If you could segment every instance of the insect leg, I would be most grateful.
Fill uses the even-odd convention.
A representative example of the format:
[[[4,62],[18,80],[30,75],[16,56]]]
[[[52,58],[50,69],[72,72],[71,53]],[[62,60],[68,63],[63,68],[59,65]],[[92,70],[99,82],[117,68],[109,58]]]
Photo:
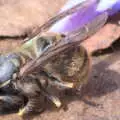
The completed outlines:
[[[41,96],[36,96],[34,97],[30,97],[28,102],[26,106],[25,104],[25,108],[24,106],[23,108],[19,110],[18,115],[21,116],[25,116],[29,114],[29,113],[33,114],[36,113],[40,113],[45,110],[43,109],[45,108],[42,103],[44,102],[44,97],[43,100]]]
[[[41,84],[37,78],[36,81],[36,82],[40,89],[41,94],[46,97],[53,102],[56,106],[56,107],[60,107],[61,105],[61,101],[60,101],[58,97],[57,99],[57,97],[50,94]]]
[[[24,98],[23,97],[18,95],[19,96],[15,95],[4,95],[0,96],[0,114],[6,114],[15,112],[22,106],[24,102]]]
[[[74,83],[70,82],[66,82],[61,80],[57,78],[52,75],[50,74],[52,73],[50,73],[43,68],[45,70],[42,71],[42,75],[43,74],[49,78],[48,83],[49,81],[49,84],[53,86],[57,86],[61,88],[65,88],[63,89],[68,88],[73,88],[74,87]]]
[[[46,89],[47,86],[46,85],[44,81],[39,78],[39,80],[36,76],[32,75],[28,75],[30,76],[25,76],[27,77],[20,80],[16,81],[18,82],[14,84],[17,85],[18,90],[22,91],[20,92],[22,93],[28,98],[28,102],[27,103],[18,113],[18,115],[23,116],[29,113],[38,113],[38,112],[43,110],[43,107],[40,106],[44,104],[41,104],[41,99],[43,98],[47,98],[53,102],[57,107],[60,107],[61,106],[61,102],[60,101],[58,97],[57,99],[57,97],[50,94]]]

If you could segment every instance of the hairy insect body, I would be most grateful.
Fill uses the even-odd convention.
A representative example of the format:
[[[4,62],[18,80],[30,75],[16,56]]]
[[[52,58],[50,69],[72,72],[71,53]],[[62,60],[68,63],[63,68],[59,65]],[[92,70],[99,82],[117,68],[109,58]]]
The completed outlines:
[[[77,45],[74,46],[72,46],[66,50],[61,52],[53,57],[50,57],[45,64],[42,65],[42,69],[40,70],[36,70],[26,76],[20,78],[16,78],[19,76],[15,75],[12,82],[12,83],[17,90],[28,99],[28,101],[24,106],[19,112],[19,115],[22,115],[27,114],[33,112],[39,112],[43,110],[44,106],[42,106],[45,98],[52,101],[57,107],[60,107],[62,103],[59,99],[59,94],[55,95],[51,88],[54,88],[58,90],[73,89],[78,89],[82,86],[87,83],[89,73],[90,61],[89,55],[84,47]],[[57,42],[58,41],[62,39],[63,35],[54,34],[52,35],[51,33],[51,37],[48,33],[40,36],[39,39],[35,38],[32,39],[23,44],[20,48],[18,48],[12,53],[18,55],[17,61],[20,61],[20,63],[18,62],[20,65],[19,70],[25,64],[30,61],[38,57],[51,46]],[[15,61],[12,62],[15,64]]]
[[[50,46],[56,41],[60,40],[62,37],[62,35],[53,33],[44,33],[40,36],[37,36],[26,42],[21,46],[15,50],[15,53],[20,54],[21,57],[25,57],[23,58],[26,59],[26,63],[28,60],[34,59],[38,57]]]
[[[45,100],[43,99],[46,98],[51,101],[57,106],[55,107],[60,107],[62,103],[60,99],[59,98],[59,92],[58,95],[54,94],[54,91],[60,90],[60,91],[68,89],[71,89],[80,90],[82,86],[83,86],[87,83],[89,74],[90,64],[90,58],[88,53],[86,49],[82,46],[80,44],[84,40],[93,34],[102,27],[105,23],[108,17],[108,16],[107,12],[103,13],[87,24],[70,33],[66,34],[66,36],[59,34],[52,34],[48,32],[46,32],[53,24],[61,19],[78,11],[88,7],[92,4],[94,4],[90,1],[86,1],[82,3],[84,4],[79,4],[52,18],[46,23],[41,26],[38,31],[34,34],[32,38],[30,38],[21,46],[14,51],[9,54],[13,54],[18,57],[17,58],[11,59],[8,60],[9,66],[12,65],[11,70],[12,72],[7,71],[7,69],[3,70],[6,73],[10,73],[10,74],[7,78],[11,79],[4,83],[3,82],[7,80],[5,78],[0,86],[0,87],[4,87],[5,86],[9,83],[13,85],[15,90],[17,89],[23,96],[27,97],[28,100],[26,104],[24,104],[22,109],[20,110],[19,115],[22,115],[27,114],[33,112],[41,111],[42,109],[41,103]],[[1,82],[5,75],[1,74],[0,74],[0,78]],[[5,69],[8,65],[5,62]],[[4,101],[5,101],[4,97],[0,99]],[[53,91],[54,87],[56,90]],[[98,1],[94,2],[98,3]]]
[[[48,61],[49,61],[44,67],[46,71],[57,79],[57,80],[63,82],[61,81],[73,83],[74,89],[75,87],[77,89],[80,85],[85,84],[86,84],[87,80],[88,80],[90,64],[90,59],[88,54],[86,50],[81,46],[75,46],[77,47],[72,47],[69,49],[63,52],[58,55],[54,56],[54,57],[49,59]]]
[[[60,103],[58,98],[57,97],[53,97],[51,93],[50,95],[46,90],[47,88],[47,84],[50,79],[47,73],[44,72],[44,70],[37,71],[32,73],[27,75],[28,76],[21,77],[19,80],[18,76],[14,74],[12,83],[17,90],[21,92],[20,93],[28,98],[28,102],[26,105],[22,105],[25,106],[21,109],[20,110],[19,115],[22,115],[27,114],[30,112],[39,112],[42,110],[43,106],[41,108],[41,104],[42,105],[40,101],[42,100],[43,103],[44,96],[45,97],[46,97],[52,101],[54,101],[56,105],[58,100],[58,107]],[[16,60],[20,61],[20,65],[19,70],[25,64],[33,59],[37,58],[38,57],[50,46],[55,42],[61,39],[62,35],[56,35],[58,34],[51,35],[47,34],[47,37],[45,34],[40,37],[38,38],[40,39],[34,38],[29,41],[28,41],[14,51],[13,54],[15,54],[19,56],[19,59]]]
[[[59,99],[59,95],[57,96],[55,96],[53,91],[49,89],[51,85],[53,87],[54,87],[59,90],[72,89],[76,89],[76,90],[80,88],[87,83],[89,73],[90,61],[89,55],[84,47],[77,45],[79,46],[73,46],[65,51],[61,52],[53,57],[49,58],[46,63],[42,65],[43,70],[38,71],[31,74],[29,74],[25,77],[19,80],[15,80],[13,83],[19,91],[26,96],[27,96],[28,100],[28,102],[22,110],[20,110],[19,115],[22,115],[27,114],[32,111],[38,111],[42,110],[40,103],[42,103],[38,100],[45,98],[43,97],[47,97],[50,100],[58,107],[62,106],[61,105],[61,101]],[[25,58],[25,61],[32,59],[32,55],[34,52],[34,57],[38,57],[38,55],[39,55],[51,45],[55,43],[58,40],[54,39],[57,38],[56,36],[48,37],[43,36],[38,39],[34,40],[34,44],[31,44],[31,47],[30,45],[28,50],[28,45],[26,49],[24,49],[25,53],[19,49],[18,54],[19,52],[21,56]],[[36,47],[37,45],[37,50],[35,49],[33,49],[35,44]],[[26,47],[22,46],[22,50]],[[27,41],[30,42],[32,41]],[[50,92],[47,91],[49,90]]]
[[[18,114],[21,116],[26,115],[29,113],[35,113],[39,112],[38,113],[42,111],[44,107],[43,105],[45,97],[41,94],[41,91],[38,84],[37,84],[35,76],[31,75],[29,75],[24,78],[13,82],[13,85],[17,87],[15,88],[20,91],[22,95],[26,96],[28,100],[28,101],[25,105],[24,103],[22,109],[21,107]],[[41,80],[40,83],[42,83],[41,81],[45,81],[44,76],[43,77],[41,73],[40,77],[41,77],[40,81]],[[41,85],[45,87],[45,84],[44,83]]]
[[[86,49],[82,46],[78,46],[80,45],[76,46],[72,46],[66,50],[62,52],[61,52],[53,57],[49,58],[45,64],[43,64],[43,71],[47,73],[45,76],[47,75],[47,77],[54,77],[54,79],[59,82],[69,82],[74,84],[74,87],[77,87],[77,84],[83,83],[82,84],[86,83],[86,82],[88,78],[90,63],[90,58]],[[25,61],[29,61],[31,59],[39,57],[46,49],[57,41],[58,41],[57,36],[59,35],[54,35],[56,34],[50,36],[46,35],[39,37],[39,39],[35,39],[34,37],[33,41],[29,41],[26,43],[17,51],[20,55],[20,57],[24,57]],[[54,81],[55,83],[55,80],[51,80]],[[62,39],[62,34],[61,37]],[[39,71],[38,74],[40,73]]]

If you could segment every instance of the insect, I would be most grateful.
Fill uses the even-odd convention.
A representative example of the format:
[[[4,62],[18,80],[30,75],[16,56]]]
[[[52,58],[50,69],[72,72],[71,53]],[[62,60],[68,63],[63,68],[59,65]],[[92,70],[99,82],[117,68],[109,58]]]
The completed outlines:
[[[56,22],[61,19],[78,11],[78,10],[82,10],[88,7],[91,3],[91,1],[86,1],[71,8],[59,14],[51,19],[32,34],[29,39],[25,40],[25,42],[21,46],[17,48],[13,51],[5,55],[8,59],[8,63],[13,65],[16,69],[12,72],[10,80],[5,80],[1,84],[1,89],[8,85],[13,86],[13,91],[16,90],[18,95],[23,95],[27,100],[22,106],[18,114],[22,116],[34,112],[39,112],[42,110],[41,101],[43,102],[45,98],[51,101],[59,108],[62,104],[60,98],[59,100],[59,95],[56,95],[55,91],[60,91],[70,89],[80,90],[82,86],[86,84],[88,79],[90,66],[90,57],[86,49],[79,44],[85,39],[93,34],[102,27],[105,23],[108,17],[107,11],[99,15],[93,20],[82,27],[75,30],[67,34],[51,33],[46,30],[50,27]],[[2,96],[0,99],[1,101],[5,101],[6,96]],[[7,57],[12,55],[13,57]],[[50,90],[52,89],[54,88],[54,91]],[[12,92],[9,96],[11,96]]]

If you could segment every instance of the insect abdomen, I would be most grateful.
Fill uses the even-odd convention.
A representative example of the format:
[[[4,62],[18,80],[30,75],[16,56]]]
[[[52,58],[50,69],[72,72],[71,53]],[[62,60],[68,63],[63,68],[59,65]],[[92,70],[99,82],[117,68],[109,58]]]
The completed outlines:
[[[86,84],[87,80],[88,80],[90,65],[90,58],[85,48],[81,46],[74,46],[65,51],[60,53],[61,54],[59,54],[48,60],[49,61],[44,67],[51,76],[53,76],[60,81],[69,82],[73,82],[75,88],[82,84]]]

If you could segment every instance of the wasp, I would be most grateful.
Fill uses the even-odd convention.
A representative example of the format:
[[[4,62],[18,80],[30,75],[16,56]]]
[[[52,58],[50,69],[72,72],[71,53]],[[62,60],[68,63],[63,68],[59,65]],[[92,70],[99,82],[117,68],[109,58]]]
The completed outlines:
[[[5,94],[0,96],[0,101],[7,103],[7,107],[4,105],[2,105],[1,109],[3,108],[7,109],[11,106],[16,106],[19,110],[18,114],[22,116],[34,112],[40,112],[44,106],[41,104],[46,98],[55,104],[56,107],[61,107],[62,103],[59,97],[59,94],[56,94],[56,91],[72,90],[71,89],[78,91],[87,83],[90,69],[90,56],[87,50],[81,45],[82,41],[89,37],[102,27],[106,22],[108,16],[107,12],[102,13],[94,18],[94,19],[83,26],[69,33],[64,34],[54,33],[49,32],[48,28],[50,28],[53,24],[62,19],[78,11],[78,10],[82,10],[88,7],[91,3],[91,1],[86,1],[73,7],[59,14],[52,18],[38,29],[27,39],[23,43],[23,44],[11,52],[3,55],[1,55],[0,62],[2,66],[0,77],[0,87],[1,91]],[[12,89],[11,91],[10,93],[10,89]]]

